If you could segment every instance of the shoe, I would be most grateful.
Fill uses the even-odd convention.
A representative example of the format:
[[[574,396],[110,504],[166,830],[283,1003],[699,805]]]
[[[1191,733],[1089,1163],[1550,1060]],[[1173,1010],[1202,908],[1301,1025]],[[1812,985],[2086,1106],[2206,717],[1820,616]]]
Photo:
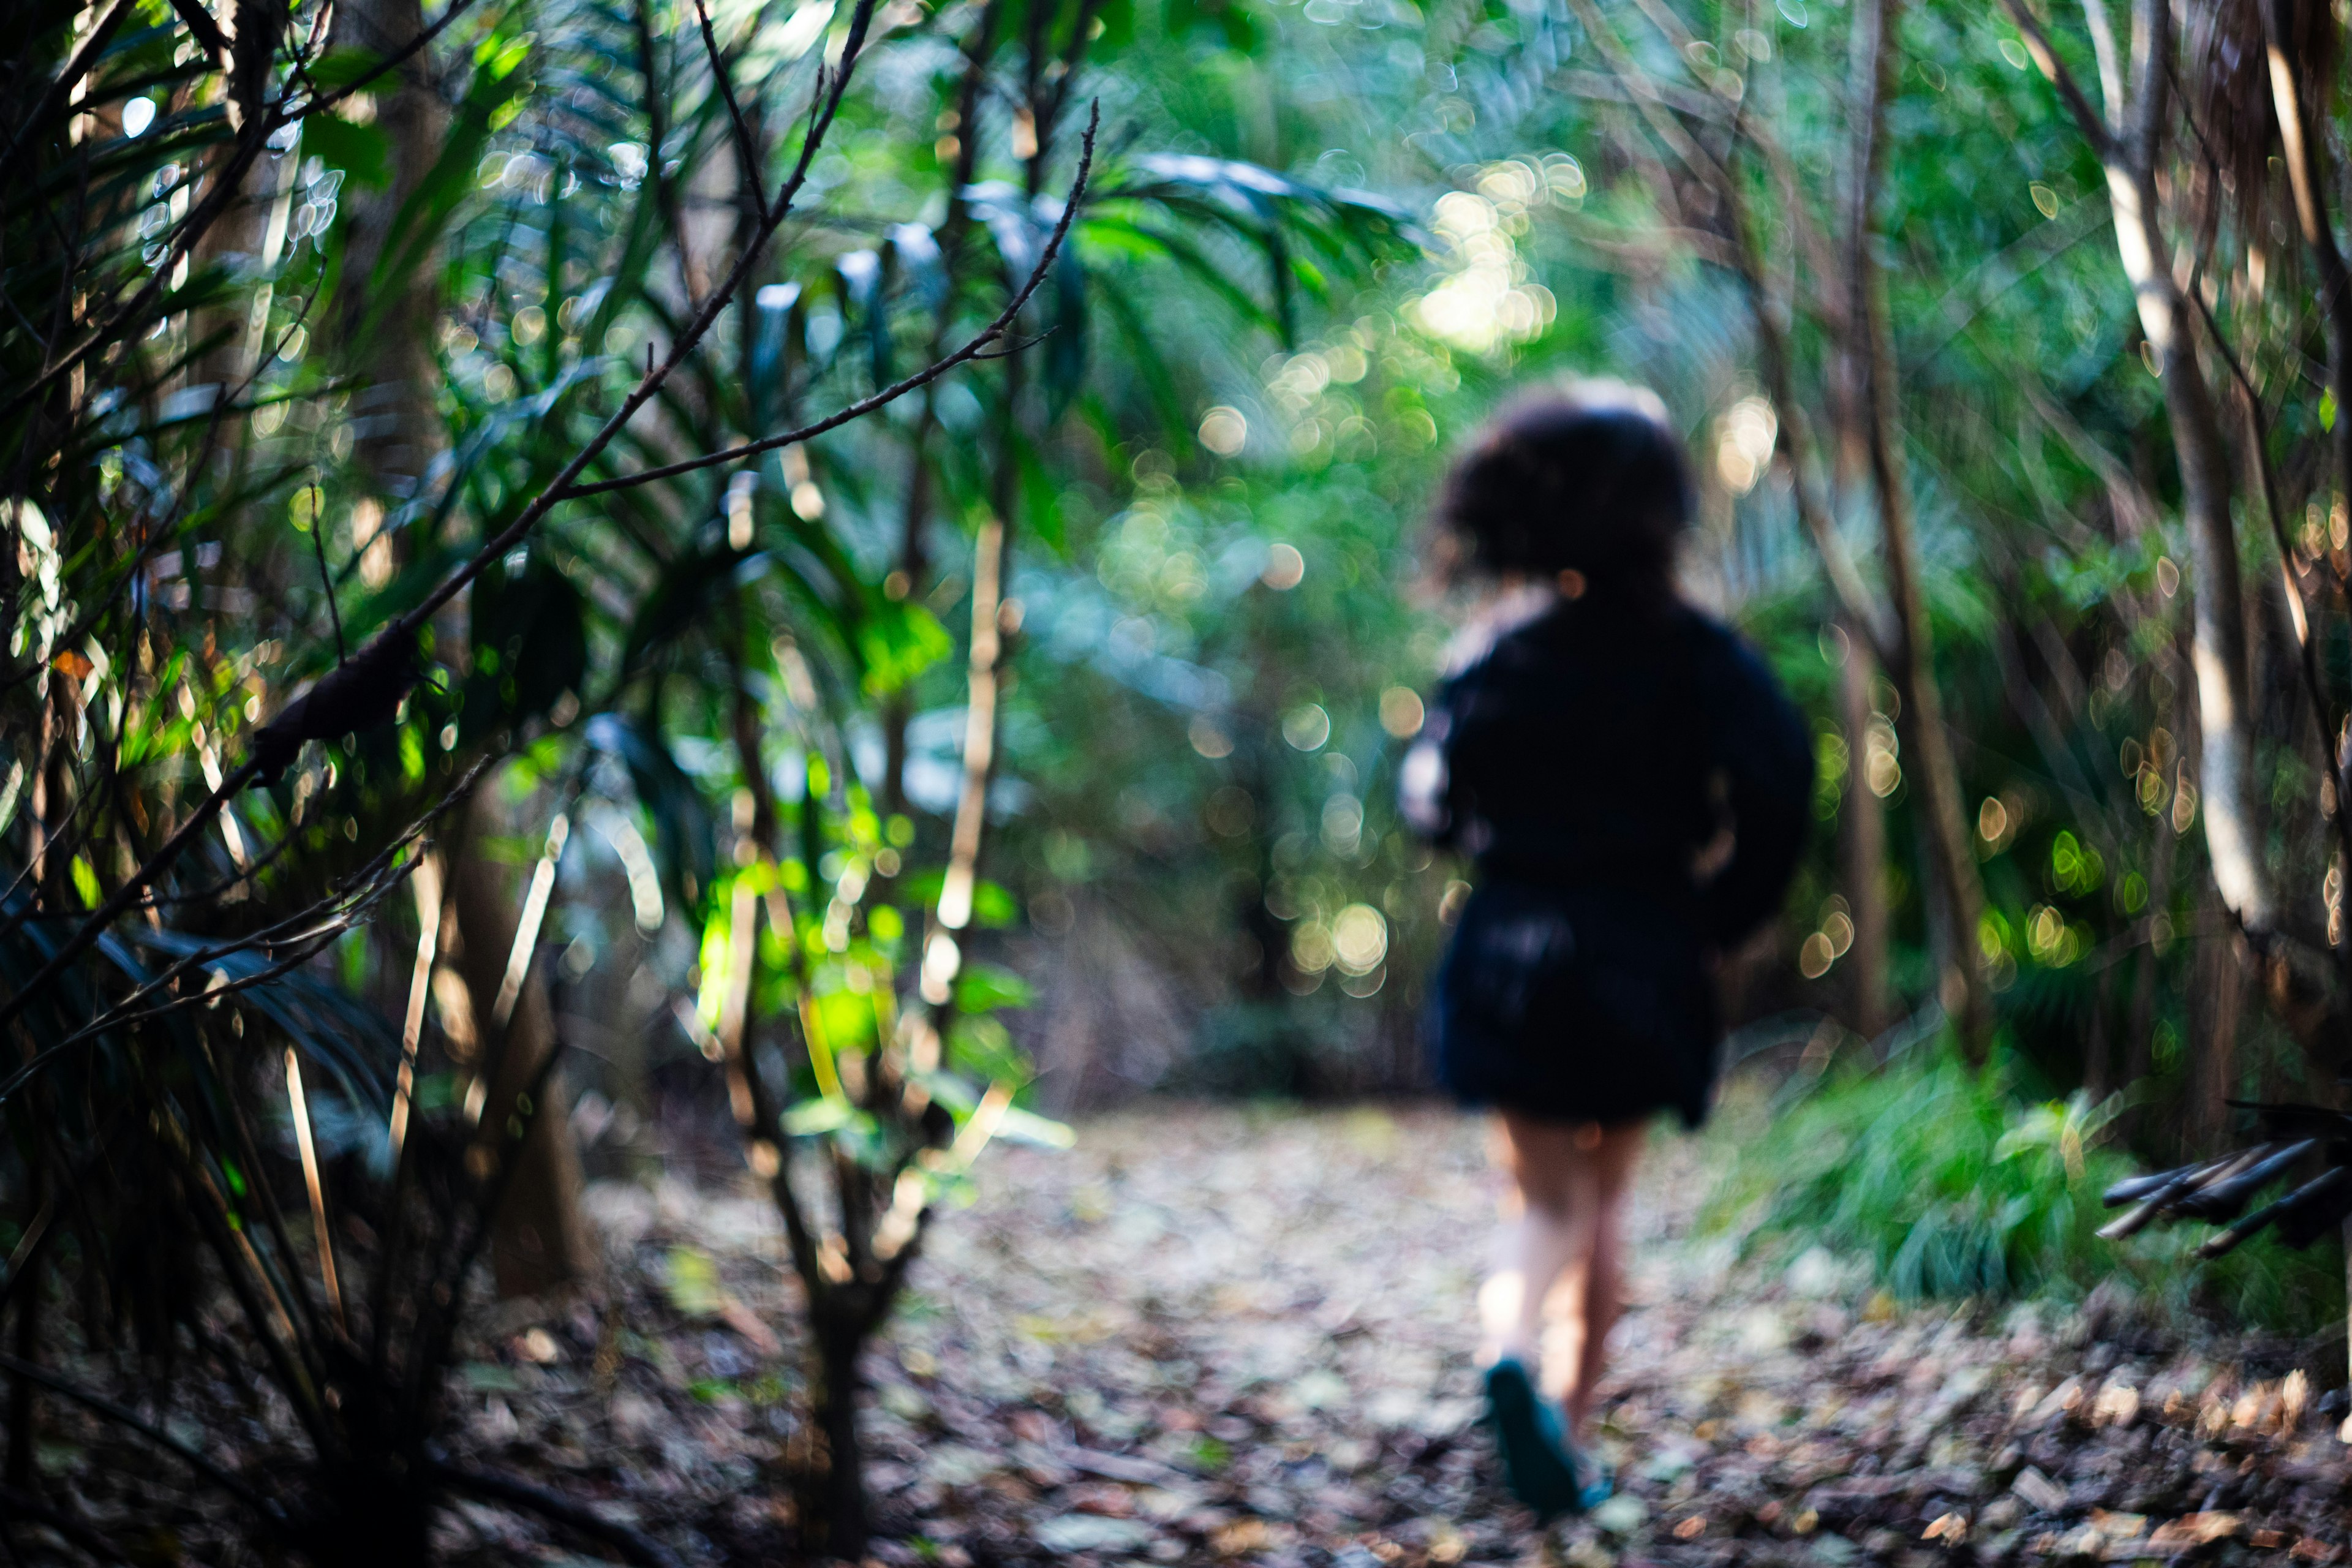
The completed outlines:
[[[1567,1450],[1571,1468],[1581,1481],[1578,1493],[1577,1512],[1590,1512],[1613,1496],[1614,1468],[1596,1454],[1570,1445]]]
[[[1488,1415],[1504,1464],[1507,1484],[1512,1495],[1546,1522],[1560,1515],[1580,1512],[1589,1506],[1572,1449],[1568,1446],[1558,1413],[1538,1393],[1526,1367],[1516,1358],[1505,1357],[1487,1369],[1485,1381]],[[1606,1479],[1596,1479],[1601,1499],[1608,1496]]]

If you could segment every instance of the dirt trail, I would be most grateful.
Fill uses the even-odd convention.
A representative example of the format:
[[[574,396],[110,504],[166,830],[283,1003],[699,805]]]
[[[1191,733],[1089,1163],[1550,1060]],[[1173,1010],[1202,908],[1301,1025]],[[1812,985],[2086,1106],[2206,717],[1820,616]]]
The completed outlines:
[[[1621,1499],[1546,1542],[1493,1486],[1468,1353],[1471,1303],[1494,1203],[1478,1124],[1441,1110],[1292,1113],[1160,1107],[1086,1123],[1075,1152],[992,1151],[975,1207],[942,1216],[901,1323],[874,1358],[873,1466],[887,1563],[1217,1562],[1313,1567],[1533,1561],[1702,1563],[2343,1561],[2352,1501],[2334,1416],[2285,1366],[2184,1351],[2080,1313],[1898,1309],[1825,1253],[1765,1267],[1691,1229],[1716,1143],[1661,1138],[1636,1199],[1633,1306],[1620,1329],[1605,1435],[1625,1463]],[[765,1561],[784,1535],[772,1504],[793,1398],[743,1320],[787,1322],[770,1224],[757,1200],[599,1189],[598,1206],[617,1245],[640,1247],[639,1273],[680,1283],[628,1306],[625,1333],[605,1332],[608,1411],[558,1337],[530,1388],[488,1394],[474,1432],[485,1458],[604,1489],[618,1507],[704,1560]],[[485,1361],[513,1363],[525,1331],[505,1323]],[[478,1550],[502,1525],[477,1517]]]

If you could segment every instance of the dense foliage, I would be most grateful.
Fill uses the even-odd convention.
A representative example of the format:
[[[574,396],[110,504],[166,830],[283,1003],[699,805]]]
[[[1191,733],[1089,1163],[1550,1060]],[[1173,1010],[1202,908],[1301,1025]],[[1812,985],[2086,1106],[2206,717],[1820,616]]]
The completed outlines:
[[[1510,385],[1570,372],[1622,374],[1664,393],[1701,476],[1692,590],[1759,639],[1817,729],[1821,832],[1784,922],[1730,969],[1739,1015],[1869,1038],[1948,1016],[1962,1067],[1874,1080],[1871,1129],[1959,1101],[1950,1160],[1925,1142],[1841,1196],[1833,1169],[1801,1183],[1872,1246],[1854,1193],[1922,1189],[1969,1214],[2030,1167],[1984,1152],[2021,1096],[2161,1152],[2219,1137],[2231,1097],[2326,1097],[2339,1056],[2347,540],[2352,313],[2341,291],[2330,16],[2225,4],[2063,17],[1931,5],[1193,0],[356,0],[281,6],[121,0],[15,7],[0,96],[0,506],[5,506],[5,922],[11,1499],[29,1508],[40,1401],[134,1388],[196,1357],[263,1405],[293,1463],[226,1479],[292,1545],[367,1520],[387,1562],[415,1556],[442,1497],[521,1495],[430,1460],[437,1390],[479,1260],[508,1292],[593,1277],[579,1147],[626,1113],[730,1133],[782,1212],[814,1329],[794,1480],[804,1540],[857,1548],[856,1368],[937,1210],[994,1137],[1066,1138],[1041,1112],[1150,1086],[1319,1093],[1418,1084],[1415,1013],[1460,878],[1400,829],[1390,779],[1465,595],[1432,570],[1421,509],[1444,459]],[[1887,1259],[1923,1290],[1990,1288],[2050,1273],[2078,1217],[2036,1207],[2012,1246],[1966,1230]]]

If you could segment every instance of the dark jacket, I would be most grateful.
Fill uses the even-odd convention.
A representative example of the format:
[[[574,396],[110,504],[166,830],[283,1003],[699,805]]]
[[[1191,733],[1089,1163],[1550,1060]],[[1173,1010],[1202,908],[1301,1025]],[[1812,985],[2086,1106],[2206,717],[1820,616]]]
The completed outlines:
[[[1707,972],[1709,954],[1737,945],[1776,910],[1802,846],[1811,795],[1813,761],[1805,725],[1754,654],[1724,626],[1688,606],[1612,603],[1599,595],[1559,605],[1497,637],[1490,651],[1442,685],[1402,774],[1407,819],[1476,860],[1480,887],[1463,914],[1438,988],[1441,1075],[1464,1099],[1572,1120],[1621,1120],[1670,1105],[1695,1122],[1704,1112],[1718,1030]]]

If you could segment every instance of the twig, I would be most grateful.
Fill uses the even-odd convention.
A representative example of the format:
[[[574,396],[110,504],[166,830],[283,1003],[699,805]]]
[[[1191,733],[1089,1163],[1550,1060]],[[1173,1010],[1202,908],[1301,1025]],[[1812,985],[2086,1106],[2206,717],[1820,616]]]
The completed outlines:
[[[215,19],[197,0],[169,0],[170,7],[179,17],[199,47],[208,55],[224,58],[230,50],[230,42]]]
[[[263,984],[301,963],[350,926],[351,917],[370,908],[413,869],[413,863],[385,876],[391,857],[421,835],[425,827],[469,792],[488,763],[478,763],[450,792],[367,862],[343,892],[320,900],[301,912],[255,933],[188,955],[75,1033],[42,1052],[0,1083],[0,1104],[43,1065],[74,1045],[109,1030]],[[242,951],[308,942],[312,944],[291,959],[252,975],[227,981],[196,995],[179,998],[163,1006],[136,1013],[126,1010],[194,968],[207,966]],[[46,977],[95,942],[104,930],[94,915],[0,1011],[0,1024],[14,1018]],[[124,899],[121,889],[110,906]]]
[[[730,71],[721,51],[704,0],[694,0],[703,42],[717,85],[727,110],[743,168],[743,186],[752,199],[755,215],[763,226],[768,223],[769,214],[760,170],[756,142],[734,93]]]
[[[770,207],[768,218],[740,251],[726,279],[713,290],[684,330],[674,337],[667,358],[649,370],[608,419],[509,526],[488,542],[412,609],[386,628],[378,640],[411,637],[494,560],[502,557],[522,541],[560,500],[570,498],[576,477],[598,458],[700,342],[721,314],[736,301],[742,279],[757,262],[805,183],[810,166],[832,125],[854,72],[876,0],[859,0],[841,61],[827,89],[814,106],[796,164]]]
[[[52,1371],[0,1352],[0,1370],[30,1380],[135,1432],[168,1450],[225,1490],[276,1525],[283,1521],[279,1510],[231,1473],[187,1444],[124,1406],[83,1388]]]
[[[2002,0],[2005,7],[2023,36],[2023,43],[2041,72],[2056,87],[2086,142],[2103,163],[2111,162],[2117,150],[2116,137],[2063,63],[2058,59],[2042,26],[2021,0]]]
[[[2097,232],[2103,221],[2112,216],[2103,205],[2085,198],[2044,225],[2034,227],[2000,250],[1976,264],[1966,277],[1949,289],[1933,314],[1940,323],[1951,322],[1931,347],[1906,356],[1913,367],[1924,366],[1951,346],[2000,295],[2019,285]],[[2012,259],[2037,251],[2041,251],[1984,294],[1977,297],[1974,286],[1980,281],[1992,282]]]
[[[337,602],[335,585],[326,557],[323,542],[325,521],[320,490],[314,476],[310,489],[312,497],[311,519],[309,531],[319,570],[322,591],[332,626],[339,666],[348,660],[348,655]]]

